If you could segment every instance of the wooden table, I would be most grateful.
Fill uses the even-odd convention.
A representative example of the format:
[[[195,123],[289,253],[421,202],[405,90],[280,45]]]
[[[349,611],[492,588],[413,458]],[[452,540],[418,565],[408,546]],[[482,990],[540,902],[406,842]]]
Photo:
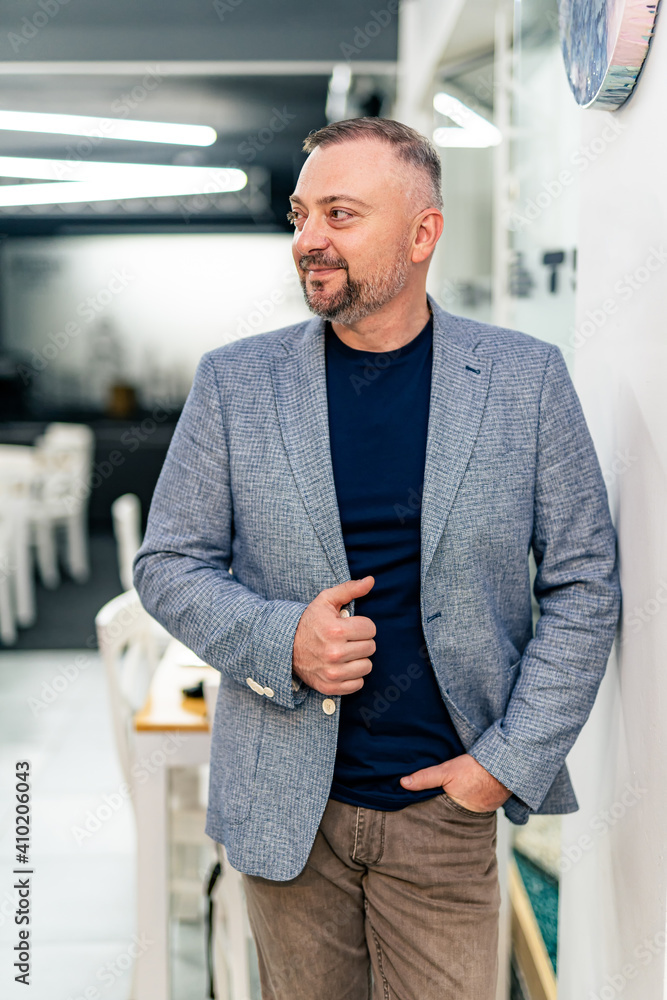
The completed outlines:
[[[177,640],[171,640],[153,676],[146,705],[134,716],[135,779],[133,791],[137,830],[138,934],[153,943],[137,958],[134,976],[132,1000],[170,1000],[169,956],[169,866],[168,767],[207,765],[210,758],[210,735],[205,700],[184,698],[182,689],[196,685],[200,680],[219,682],[219,672],[202,661]]]

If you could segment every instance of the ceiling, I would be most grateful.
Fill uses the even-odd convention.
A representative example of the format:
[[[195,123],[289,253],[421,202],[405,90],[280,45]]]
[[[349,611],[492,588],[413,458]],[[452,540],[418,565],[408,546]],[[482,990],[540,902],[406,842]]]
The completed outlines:
[[[166,0],[93,0],[65,4],[45,24],[23,0],[3,0],[3,30],[0,40],[0,108],[211,125],[219,135],[212,147],[195,147],[21,132],[0,131],[0,155],[188,165],[250,167],[252,185],[263,194],[252,210],[213,204],[187,212],[187,226],[286,228],[287,201],[305,156],[300,150],[304,137],[326,123],[327,88],[333,66],[349,60],[353,75],[346,116],[386,111],[393,93],[397,40],[396,14],[378,30],[364,31],[384,4],[365,0],[340,0],[334,5],[305,7],[294,0],[279,3],[268,0]],[[124,226],[150,228],[182,226],[184,212],[170,212],[168,202],[157,198],[153,204],[107,206],[106,213],[97,206],[0,209],[0,234],[34,234]]]
[[[9,61],[48,60],[246,60],[269,59],[292,60],[314,59],[337,60],[345,58],[340,45],[354,45],[355,33],[371,20],[374,12],[387,8],[383,0],[341,0],[328,4],[304,4],[295,0],[186,0],[77,0],[54,0],[55,14],[35,17],[45,9],[38,4],[26,4],[24,0],[2,0],[3,31],[0,37],[0,59]],[[397,16],[393,14],[379,32],[373,31],[356,55],[373,60],[395,59]]]

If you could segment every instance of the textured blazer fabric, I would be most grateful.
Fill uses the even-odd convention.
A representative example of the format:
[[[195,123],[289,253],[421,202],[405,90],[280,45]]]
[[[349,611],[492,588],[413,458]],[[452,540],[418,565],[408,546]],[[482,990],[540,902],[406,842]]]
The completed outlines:
[[[443,697],[466,750],[513,792],[503,808],[513,823],[524,824],[531,812],[564,813],[578,808],[564,759],[590,712],[608,660],[620,612],[616,538],[597,455],[560,349],[528,335],[446,313],[429,295],[434,320],[432,382],[421,515],[421,617],[431,662]],[[329,444],[323,320],[317,317],[293,326],[231,342],[202,356],[154,493],[145,538],[134,564],[134,582],[145,607],[168,631],[222,673],[212,741],[207,834],[226,846],[231,863],[241,871],[283,881],[297,875],[305,865],[330,789],[336,750],[340,695],[334,713],[323,711],[324,694],[291,680],[292,645],[301,613],[320,590],[350,579],[335,492]],[[531,547],[538,567],[533,589],[542,614],[533,630],[529,560]]]

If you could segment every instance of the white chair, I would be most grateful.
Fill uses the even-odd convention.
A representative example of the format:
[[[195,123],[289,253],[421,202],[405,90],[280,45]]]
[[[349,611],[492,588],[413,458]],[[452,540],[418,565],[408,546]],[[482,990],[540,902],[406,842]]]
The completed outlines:
[[[128,785],[132,786],[132,767],[134,760],[132,740],[134,714],[145,703],[151,679],[158,663],[158,654],[151,624],[152,619],[142,606],[137,591],[132,589],[119,595],[102,607],[96,616],[95,623],[100,653],[106,673],[115,743],[124,777]]]
[[[85,582],[90,575],[87,517],[94,449],[94,433],[85,425],[56,424],[49,424],[44,434],[35,441],[35,455],[40,475],[40,482],[30,505],[30,519],[40,575],[45,587],[54,588],[60,583],[57,536],[60,527],[65,531],[65,560],[70,576],[79,583]]]
[[[88,464],[92,464],[95,446],[95,436],[91,428],[85,424],[74,424],[54,422],[48,424],[41,438],[54,448],[68,449],[80,452],[85,458]]]
[[[133,716],[144,705],[152,677],[162,651],[162,637],[169,635],[143,608],[136,590],[132,589],[109,601],[98,613],[95,620],[99,649],[106,670],[113,728],[117,750],[126,782],[132,787],[132,769],[135,762]],[[210,854],[211,842],[204,832],[206,812],[200,769],[195,768],[170,770],[170,805],[172,914],[180,919],[195,920],[199,918],[202,902],[202,853]]]
[[[112,502],[111,509],[113,527],[117,548],[118,569],[121,583],[125,590],[131,590],[133,586],[133,576],[132,567],[134,558],[141,544],[142,537],[141,522],[141,502],[135,494],[128,493],[121,496]],[[158,622],[151,618],[151,627],[159,647],[159,653],[162,654],[170,638],[169,634]]]
[[[145,701],[150,681],[158,663],[155,641],[150,626],[150,617],[143,607],[135,589],[121,594],[102,607],[96,616],[95,621],[99,649],[106,673],[114,738],[123,776],[128,786],[133,787],[132,767],[134,762],[133,741],[133,715]],[[130,996],[135,994],[133,981]]]
[[[230,865],[223,845],[215,844],[221,871],[211,891],[212,911],[212,944],[211,955],[215,1000],[250,1000],[250,970],[251,956],[255,956],[255,947],[248,918],[241,874]]]
[[[141,544],[141,504],[139,499],[135,494],[127,493],[117,498],[111,505],[113,528],[117,546],[119,573],[122,585],[126,591],[133,587],[133,577],[132,566],[133,560]]]
[[[11,645],[15,643],[17,637],[15,612],[12,594],[12,586],[11,582],[13,562],[12,527],[11,518],[0,515],[0,637],[4,645]]]
[[[35,591],[33,573],[32,549],[30,542],[30,527],[28,510],[31,499],[34,473],[28,469],[11,468],[0,461],[0,510],[5,521],[9,524],[8,537],[3,555],[3,574],[9,582],[10,593],[16,621],[19,627],[28,627],[34,623],[36,616]]]

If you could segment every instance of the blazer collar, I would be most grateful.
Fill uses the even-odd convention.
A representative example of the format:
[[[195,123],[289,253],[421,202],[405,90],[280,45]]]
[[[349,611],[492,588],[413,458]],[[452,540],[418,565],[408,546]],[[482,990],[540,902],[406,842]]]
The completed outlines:
[[[455,343],[463,349],[474,351],[481,339],[475,323],[465,318],[449,313],[440,306],[430,294],[425,293],[433,315],[434,338],[446,335],[449,341]],[[325,320],[318,315],[309,320],[288,328],[280,341],[286,352],[297,351],[304,347],[311,339],[324,338]]]
[[[480,340],[475,325],[442,309],[431,296],[426,295],[433,313],[433,362],[421,518],[421,580],[423,584],[478,434],[490,381],[492,361],[474,352]],[[284,443],[299,492],[332,571],[334,582],[339,583],[350,578],[338,508],[330,451],[324,341],[325,321],[319,316],[289,329],[281,340],[284,351],[273,359],[271,368],[276,404]]]

